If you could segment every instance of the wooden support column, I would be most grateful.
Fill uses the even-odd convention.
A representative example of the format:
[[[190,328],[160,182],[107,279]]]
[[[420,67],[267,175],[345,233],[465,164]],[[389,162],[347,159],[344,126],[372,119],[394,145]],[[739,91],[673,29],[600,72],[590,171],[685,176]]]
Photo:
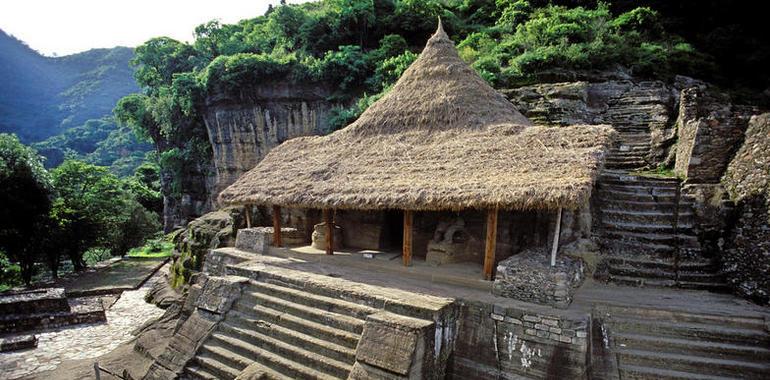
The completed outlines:
[[[413,241],[413,210],[404,210],[403,231],[403,244],[402,257],[404,266],[411,266],[412,251]]]
[[[558,249],[560,233],[560,228],[562,216],[562,208],[559,208],[557,215],[554,235],[551,255],[551,259],[550,263],[552,267],[556,265],[556,257]]]
[[[487,211],[486,228],[486,234],[485,251],[483,271],[485,280],[492,280],[495,261],[497,232],[498,210],[499,209],[495,208]]]
[[[281,224],[281,206],[274,205],[272,209],[273,213],[273,245],[277,247],[282,247]]]
[[[332,255],[334,251],[333,246],[334,248],[334,227],[331,210],[327,209],[323,209],[323,216],[324,222],[326,226],[326,255]]]
[[[245,205],[245,212],[246,224],[247,228],[251,228],[251,205]]]

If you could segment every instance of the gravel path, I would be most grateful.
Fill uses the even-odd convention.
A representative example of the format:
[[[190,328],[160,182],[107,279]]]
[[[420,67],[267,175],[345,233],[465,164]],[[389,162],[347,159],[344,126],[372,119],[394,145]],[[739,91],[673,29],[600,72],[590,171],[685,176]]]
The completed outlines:
[[[0,353],[0,379],[16,379],[40,372],[54,369],[65,360],[94,358],[109,352],[132,338],[131,332],[148,320],[158,317],[163,314],[163,310],[144,301],[144,296],[153,283],[163,278],[164,269],[161,269],[139,289],[123,292],[119,299],[106,311],[107,323],[78,325],[42,331],[35,333],[39,340],[37,349],[8,353]]]

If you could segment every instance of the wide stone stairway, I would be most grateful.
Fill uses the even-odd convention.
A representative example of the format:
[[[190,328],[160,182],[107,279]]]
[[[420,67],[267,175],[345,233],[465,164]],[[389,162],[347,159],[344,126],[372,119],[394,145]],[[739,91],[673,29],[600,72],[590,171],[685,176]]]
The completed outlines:
[[[411,293],[407,296],[396,294],[394,299],[386,299],[370,291],[376,288],[356,289],[354,284],[343,280],[287,270],[274,270],[262,269],[256,277],[245,284],[239,297],[208,339],[202,345],[185,369],[183,378],[202,379],[234,379],[248,367],[256,369],[269,379],[347,379],[356,362],[357,350],[368,319],[375,315],[386,315],[415,324],[430,325],[438,324],[441,319],[439,314],[448,310],[449,301]],[[242,275],[250,274],[248,269],[243,269]]]
[[[770,377],[770,336],[765,328],[765,319],[760,315],[720,315],[703,312],[677,311],[650,308],[611,306],[602,306],[593,317],[602,319],[604,341],[609,345],[610,356],[616,359],[616,366],[608,376],[623,379],[763,379]]]
[[[264,366],[266,370],[276,378],[346,378],[355,361],[355,349],[361,335],[366,316],[375,311],[368,307],[319,295],[308,294],[283,286],[253,281],[245,289],[241,299],[235,305],[219,328],[203,346],[195,360],[198,365],[186,368],[192,378],[209,379],[234,378],[247,366],[255,361]]]
[[[703,256],[694,226],[692,204],[679,193],[680,180],[673,178],[659,178],[631,175],[621,170],[605,170],[597,184],[598,196],[598,222],[596,228],[597,238],[604,251],[603,269],[600,274],[608,280],[622,285],[675,287],[721,291],[727,288],[718,271],[717,263]]]

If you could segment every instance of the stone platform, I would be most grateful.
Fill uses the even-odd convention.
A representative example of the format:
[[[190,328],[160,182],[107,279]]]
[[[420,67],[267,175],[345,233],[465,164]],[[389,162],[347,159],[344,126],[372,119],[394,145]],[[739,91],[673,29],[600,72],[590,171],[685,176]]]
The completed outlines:
[[[100,300],[96,298],[80,298],[66,299],[67,305],[67,310],[52,310],[40,311],[32,313],[15,313],[0,315],[0,334],[12,333],[35,330],[55,328],[70,325],[101,322],[106,320],[105,312],[102,304]]]

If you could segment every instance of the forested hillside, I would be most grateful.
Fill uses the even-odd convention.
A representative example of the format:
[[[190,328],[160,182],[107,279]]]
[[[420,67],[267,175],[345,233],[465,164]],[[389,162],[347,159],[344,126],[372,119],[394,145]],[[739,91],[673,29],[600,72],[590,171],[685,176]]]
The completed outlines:
[[[109,116],[116,101],[123,96],[139,90],[132,76],[133,70],[128,63],[133,56],[133,49],[122,47],[107,49],[93,49],[82,53],[61,57],[44,57],[17,39],[0,30],[0,132],[16,133],[23,142],[34,142],[62,133],[68,128],[82,125],[88,120]]]

